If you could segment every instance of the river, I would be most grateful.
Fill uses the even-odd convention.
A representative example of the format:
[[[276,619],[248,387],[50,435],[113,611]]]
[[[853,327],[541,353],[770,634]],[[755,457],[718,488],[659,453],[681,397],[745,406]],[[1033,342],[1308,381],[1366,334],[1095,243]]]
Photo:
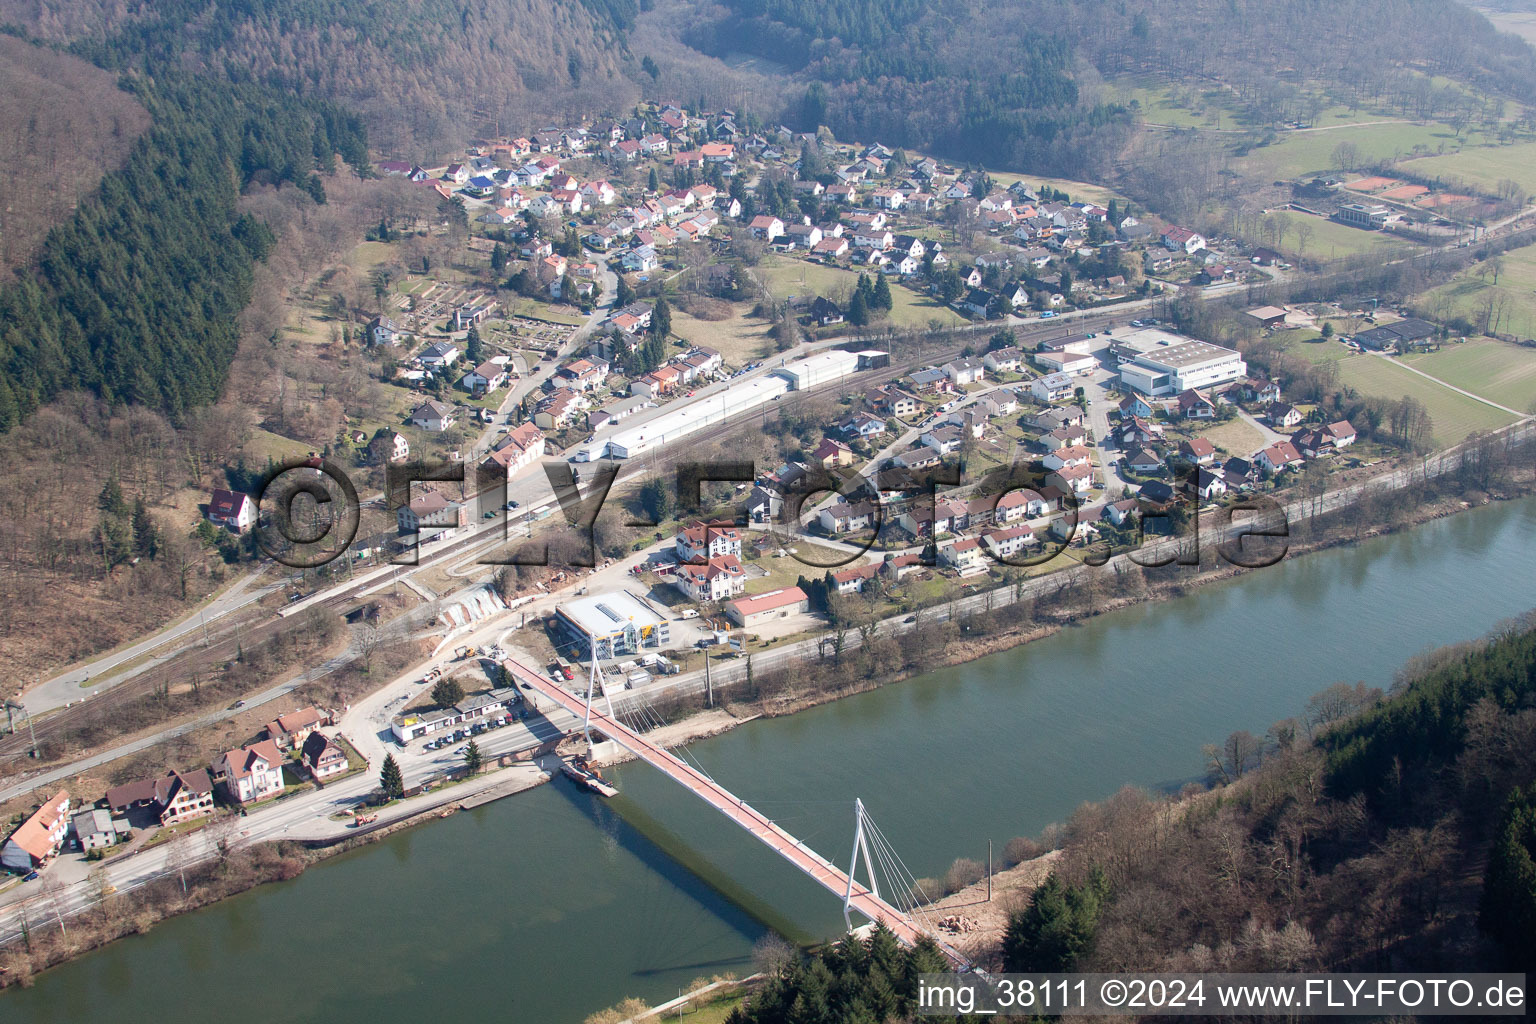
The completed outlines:
[[[1404,659],[1425,648],[1477,637],[1499,621],[1536,606],[1536,498],[1441,519],[1406,533],[1287,561],[1181,598],[1107,614],[1042,641],[786,718],[755,722],[688,749],[709,772],[829,858],[847,861],[856,795],[916,875],[938,875],[958,856],[984,858],[987,846],[1065,819],[1081,801],[1104,798],[1126,783],[1173,788],[1202,774],[1200,746],[1241,727],[1257,732],[1301,709],[1308,695],[1340,679],[1385,686]],[[622,797],[605,803],[561,781],[330,859],[289,883],[274,884],[179,918],[48,972],[31,988],[0,993],[2,1019],[47,1024],[107,1017],[121,1024],[216,1017],[230,1024],[281,1019],[365,1024],[477,1019],[571,1023],[630,994],[659,1002],[701,975],[749,971],[751,945],[770,927],[805,941],[841,930],[839,903],[653,770],[633,764],[615,772]]]

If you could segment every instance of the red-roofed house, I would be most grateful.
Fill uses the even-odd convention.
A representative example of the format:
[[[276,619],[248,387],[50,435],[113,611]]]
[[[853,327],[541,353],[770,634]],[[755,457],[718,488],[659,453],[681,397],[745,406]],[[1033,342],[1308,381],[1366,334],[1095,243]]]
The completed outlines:
[[[216,489],[212,492],[208,507],[207,517],[211,522],[238,534],[252,525],[255,519],[255,506],[249,495],[224,489]]]
[[[329,724],[330,716],[325,712],[312,705],[299,710],[280,715],[274,720],[266,724],[267,738],[273,742],[278,749],[284,751],[297,749],[322,725]]]
[[[812,454],[813,461],[825,468],[831,468],[835,466],[850,466],[854,461],[854,454],[849,446],[834,439],[824,437]]]
[[[776,217],[768,215],[758,215],[750,222],[749,229],[754,238],[770,242],[784,234],[785,228],[783,221]]]
[[[0,850],[0,866],[19,873],[28,873],[46,864],[61,848],[68,831],[70,803],[68,791],[61,791],[43,804],[14,831]]]
[[[707,562],[680,564],[672,580],[674,586],[692,600],[698,603],[725,599],[741,594],[745,585],[745,570],[735,555],[723,555],[710,558]]]
[[[488,468],[494,465],[503,469],[509,481],[524,467],[536,461],[544,455],[546,439],[542,431],[532,423],[524,423],[513,429],[486,458],[482,465]]]
[[[1276,473],[1301,466],[1304,460],[1294,445],[1289,441],[1280,441],[1257,453],[1253,461],[1268,472]]]
[[[264,740],[252,745],[227,752],[211,764],[212,775],[215,782],[224,786],[227,798],[238,803],[251,803],[277,794],[283,791],[282,756],[273,740]]]
[[[679,528],[675,536],[675,548],[679,562],[705,561],[723,555],[730,555],[739,559],[742,553],[740,532],[732,522],[706,523],[698,519],[687,526]]]

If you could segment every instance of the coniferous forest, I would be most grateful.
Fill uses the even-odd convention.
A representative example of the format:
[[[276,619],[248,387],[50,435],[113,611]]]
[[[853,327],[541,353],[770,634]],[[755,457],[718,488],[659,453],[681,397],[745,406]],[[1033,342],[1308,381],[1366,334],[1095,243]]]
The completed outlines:
[[[147,405],[179,420],[187,410],[214,401],[221,389],[237,343],[236,317],[249,299],[253,261],[264,258],[272,241],[263,224],[237,211],[238,192],[245,183],[292,184],[324,202],[320,173],[334,170],[336,154],[358,169],[367,167],[366,137],[359,121],[322,102],[302,100],[254,85],[238,85],[173,73],[158,77],[132,76],[124,82],[151,113],[154,126],[135,144],[123,168],[104,177],[97,195],[46,236],[32,271],[0,292],[0,428],[5,430],[64,390],[87,389],[109,401]]]

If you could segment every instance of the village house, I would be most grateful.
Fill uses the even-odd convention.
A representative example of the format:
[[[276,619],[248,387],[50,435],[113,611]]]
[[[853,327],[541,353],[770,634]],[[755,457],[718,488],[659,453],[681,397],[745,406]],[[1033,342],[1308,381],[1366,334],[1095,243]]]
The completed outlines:
[[[576,392],[586,392],[601,386],[609,375],[611,365],[605,360],[580,358],[562,367],[557,371],[558,383]]]
[[[1291,442],[1305,458],[1316,458],[1353,443],[1356,438],[1355,432],[1349,421],[1339,421],[1319,428],[1300,431],[1291,437]]]
[[[1046,433],[1040,438],[1040,442],[1049,450],[1054,451],[1068,447],[1085,445],[1087,441],[1087,431],[1081,426],[1068,426],[1064,425]]]
[[[394,321],[385,317],[378,317],[369,323],[369,338],[371,343],[375,345],[396,345],[407,337],[407,333]]]
[[[488,360],[468,372],[459,382],[470,393],[489,393],[502,387],[507,382],[507,374],[504,366]]]
[[[1195,488],[1197,493],[1202,500],[1211,500],[1227,491],[1227,486],[1220,470],[1205,466],[1201,466],[1196,475]]]
[[[200,768],[189,772],[170,770],[164,776],[139,780],[109,789],[105,795],[106,803],[114,814],[126,815],[137,809],[145,809],[154,815],[161,825],[168,826],[214,814],[213,783],[207,770]]]
[[[878,436],[886,432],[887,424],[883,418],[864,412],[858,412],[843,418],[834,425],[845,437],[865,439]]]
[[[415,360],[422,368],[435,371],[447,368],[457,361],[461,353],[457,348],[447,343],[439,342],[429,346],[416,356]]]
[[[310,735],[320,727],[331,723],[331,715],[312,705],[299,710],[280,715],[266,724],[267,739],[271,740],[280,751],[290,751],[298,749]]]
[[[1132,394],[1122,399],[1117,406],[1121,418],[1140,417],[1150,417],[1153,413],[1153,409],[1144,397],[1138,394]]]
[[[680,564],[672,578],[673,586],[695,603],[723,600],[739,595],[744,591],[746,577],[745,570],[737,556],[728,554],[712,557],[705,561]]]
[[[1003,561],[1031,548],[1039,546],[1040,542],[1028,525],[989,530],[984,532],[981,539],[988,552],[997,560]]]
[[[1140,474],[1148,474],[1160,471],[1163,467],[1163,459],[1159,452],[1154,448],[1138,445],[1133,445],[1127,449],[1122,457],[1122,464],[1131,471]]]
[[[1203,437],[1197,437],[1189,440],[1182,441],[1177,449],[1177,453],[1181,461],[1191,464],[1202,466],[1207,466],[1215,460],[1216,450],[1213,444],[1207,439]]]
[[[778,218],[768,215],[758,215],[749,223],[749,230],[753,238],[770,243],[785,233],[785,223]]]
[[[829,468],[852,465],[855,460],[854,453],[846,444],[831,438],[824,437],[811,456],[811,462],[825,468]]]
[[[959,450],[965,444],[965,434],[960,428],[952,424],[947,424],[924,432],[921,436],[921,443],[931,448],[940,456],[947,455]]]
[[[1091,490],[1093,486],[1094,470],[1091,464],[1079,464],[1063,467],[1048,474],[1045,481],[1063,490],[1083,494]]]
[[[440,492],[433,490],[423,494],[396,509],[398,530],[404,534],[419,532],[423,527],[456,528],[468,525],[468,508],[464,503],[451,501]]]
[[[1187,419],[1213,419],[1216,415],[1216,404],[1196,389],[1187,389],[1178,395],[1178,406],[1181,416]]]
[[[913,415],[918,409],[920,404],[917,398],[893,383],[878,388],[868,394],[867,399],[874,411],[888,416],[905,417]]]
[[[987,572],[987,564],[979,540],[969,537],[940,542],[937,547],[937,553],[940,563],[954,570],[962,577]]]
[[[1017,372],[1024,361],[1024,355],[1021,350],[1013,346],[1007,346],[985,353],[982,361],[986,370],[999,374]]]
[[[818,522],[827,533],[832,534],[854,532],[869,528],[877,523],[878,509],[874,503],[866,501],[853,502],[839,501],[821,510],[818,516]]]
[[[942,368],[945,373],[954,383],[958,387],[962,387],[979,382],[983,378],[986,368],[983,363],[969,358],[962,358],[945,364]]]
[[[880,564],[868,564],[835,571],[830,574],[833,587],[836,593],[845,594],[862,592],[868,583],[878,577],[880,570]]]
[[[523,468],[541,458],[544,454],[546,443],[545,435],[533,423],[524,423],[510,431],[487,456],[482,465],[486,470],[500,469],[509,481]]]
[[[1046,375],[1032,380],[1029,385],[1031,395],[1040,402],[1051,403],[1071,398],[1074,394],[1076,386],[1073,377],[1067,373],[1058,372]]]
[[[347,772],[349,763],[345,750],[337,741],[316,730],[306,738],[301,749],[301,762],[315,781],[320,782]]]
[[[71,802],[69,792],[61,790],[30,815],[26,817],[0,848],[0,866],[20,874],[25,874],[44,866],[59,852],[68,833]]]
[[[374,464],[406,462],[410,455],[410,446],[408,440],[396,430],[381,430],[370,443],[368,450]]]
[[[243,804],[255,802],[280,793],[284,788],[281,754],[272,740],[263,740],[253,745],[226,752],[211,764],[211,775],[215,784],[223,787],[226,798],[232,802]]]
[[[560,429],[569,425],[588,404],[581,394],[567,387],[561,387],[549,394],[536,405],[533,420],[538,427],[545,429]]]
[[[1191,255],[1206,247],[1206,241],[1204,237],[1193,231],[1179,227],[1169,227],[1161,236],[1162,243],[1166,249]]]
[[[678,529],[674,539],[675,552],[679,562],[706,561],[727,554],[739,559],[743,552],[740,532],[732,522],[707,522],[697,520]]]
[[[1134,520],[1139,512],[1139,503],[1136,498],[1129,498],[1109,504],[1104,507],[1104,516],[1116,527],[1123,527],[1126,523]]]
[[[109,811],[102,809],[92,809],[76,813],[70,821],[69,830],[80,850],[88,852],[109,847],[116,844],[122,836],[132,830],[126,818],[114,818]]]
[[[1060,447],[1042,457],[1042,463],[1047,469],[1058,470],[1068,466],[1091,465],[1092,461],[1092,453],[1090,449],[1080,444]]]
[[[1290,469],[1299,468],[1303,463],[1303,458],[1290,441],[1279,441],[1255,454],[1253,461],[1265,471],[1271,473],[1277,473]]]
[[[237,534],[242,533],[254,523],[256,514],[254,501],[245,493],[221,489],[213,489],[208,504],[207,518],[214,524]]]
[[[429,400],[416,408],[411,414],[410,421],[415,426],[432,431],[441,432],[453,426],[457,419],[458,410],[454,407],[435,400]]]

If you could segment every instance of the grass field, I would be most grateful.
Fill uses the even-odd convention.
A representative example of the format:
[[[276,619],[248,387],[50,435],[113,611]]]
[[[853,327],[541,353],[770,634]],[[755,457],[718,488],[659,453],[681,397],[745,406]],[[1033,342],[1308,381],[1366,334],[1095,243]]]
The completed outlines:
[[[674,311],[672,315],[672,333],[694,344],[707,346],[720,351],[727,365],[738,367],[769,354],[772,349],[772,340],[768,335],[768,323],[746,316],[747,305],[737,304],[730,319],[716,321],[697,319],[681,311]]]
[[[1500,181],[1507,179],[1515,181],[1529,194],[1536,194],[1536,141],[1505,145],[1489,145],[1464,148],[1459,152],[1408,160],[1401,166],[1406,172],[1427,177],[1453,178],[1492,193]]]
[[[1502,314],[1491,330],[1526,337],[1536,337],[1536,245],[1506,251],[1502,256],[1503,268],[1495,285],[1485,266],[1475,265],[1464,270],[1448,283],[1426,294],[1418,303],[1440,319],[1458,315],[1478,324],[1491,299]],[[1483,276],[1478,275],[1479,268],[1485,271]]]
[[[1410,244],[1383,232],[1362,230],[1320,217],[1292,211],[1276,211],[1272,214],[1290,225],[1279,247],[1289,254],[1315,259],[1330,259],[1368,252],[1388,253],[1409,248]],[[1313,232],[1303,252],[1296,226],[1303,223],[1310,225]]]
[[[1107,206],[1109,199],[1125,200],[1122,194],[1104,186],[1075,180],[1043,177],[1035,175],[990,171],[992,178],[998,186],[1006,188],[1019,181],[1023,181],[1028,186],[1033,188],[1050,187],[1064,192],[1071,196],[1072,201],[1085,201]]]
[[[1473,432],[1492,429],[1513,421],[1514,417],[1419,376],[1389,359],[1365,355],[1353,355],[1339,362],[1340,383],[1354,388],[1363,394],[1392,399],[1411,396],[1423,403],[1432,419],[1435,443],[1443,446],[1457,443]]]
[[[1486,338],[1474,338],[1462,344],[1450,344],[1435,352],[1409,356],[1404,360],[1420,370],[1465,390],[1488,398],[1510,408],[1523,411],[1536,411],[1536,350]]]
[[[1286,342],[1288,350],[1305,358],[1311,362],[1316,363],[1335,361],[1348,357],[1352,352],[1337,340],[1321,341],[1318,332],[1302,331],[1284,333],[1280,335]]]
[[[1289,179],[1310,173],[1334,170],[1332,152],[1342,141],[1354,142],[1366,162],[1394,159],[1411,154],[1417,146],[1433,154],[1443,143],[1448,147],[1459,145],[1454,130],[1441,123],[1390,122],[1381,124],[1364,124],[1331,130],[1283,133],[1275,144],[1255,148],[1237,161],[1239,168],[1249,175],[1266,179]],[[1464,133],[1459,144],[1466,146],[1471,135]]]
[[[759,271],[768,287],[777,298],[827,296],[840,292],[850,292],[857,284],[858,272],[798,260],[777,258],[764,259]],[[894,304],[890,317],[892,323],[901,326],[926,327],[931,319],[950,325],[965,322],[956,312],[893,282],[891,288]]]
[[[1196,436],[1203,436],[1218,448],[1237,456],[1245,458],[1265,446],[1265,438],[1261,432],[1243,419],[1236,417],[1226,422],[1203,424],[1192,428]]]

